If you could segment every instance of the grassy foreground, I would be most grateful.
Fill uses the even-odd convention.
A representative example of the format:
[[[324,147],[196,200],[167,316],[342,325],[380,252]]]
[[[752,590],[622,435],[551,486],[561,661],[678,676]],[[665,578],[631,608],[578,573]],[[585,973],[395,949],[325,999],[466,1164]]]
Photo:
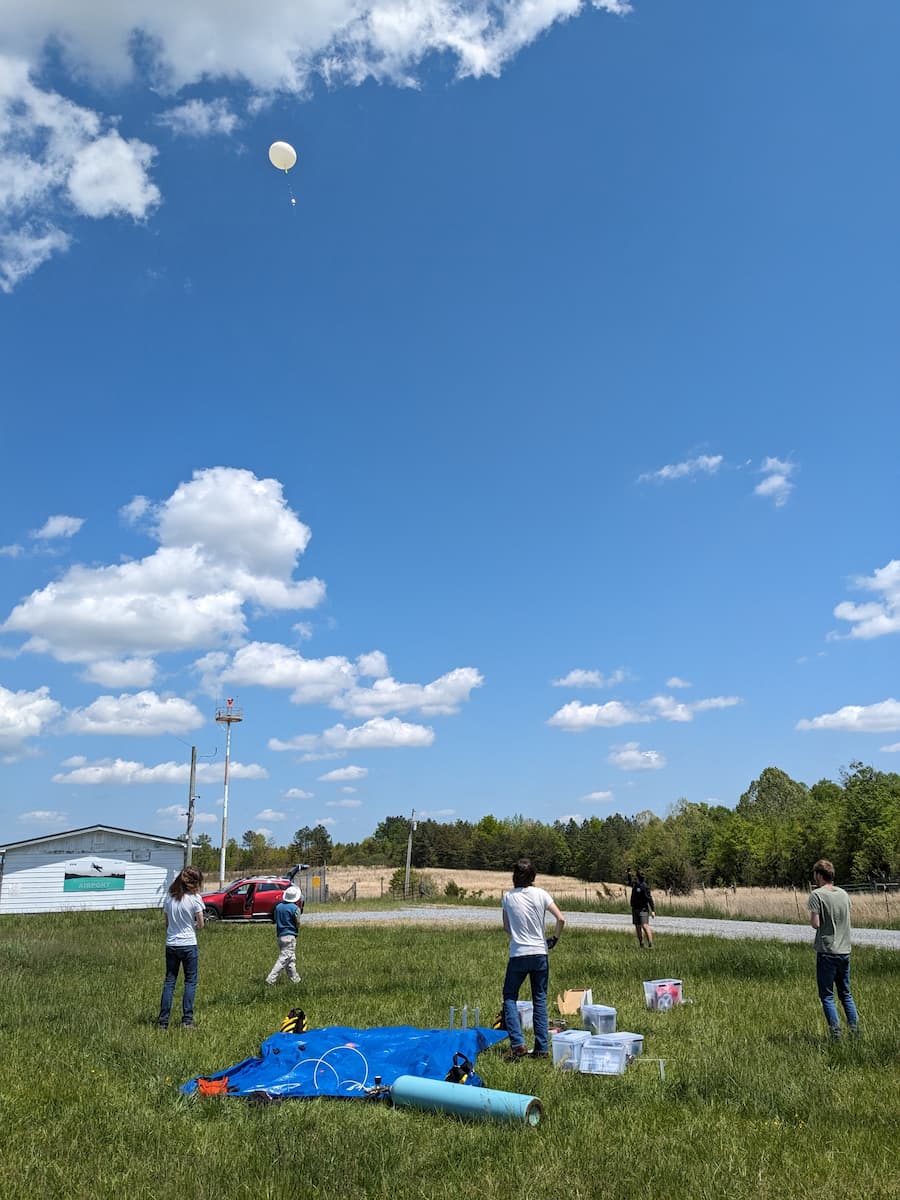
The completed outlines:
[[[294,1002],[305,1008],[311,1025],[446,1024],[449,1005],[480,1005],[484,1019],[497,1012],[507,948],[501,931],[465,928],[308,927],[301,938],[301,985],[265,989],[262,980],[277,951],[272,927],[223,925],[203,931],[195,1034],[153,1028],[163,972],[162,920],[158,912],[9,917],[0,920],[1,1035],[0,1144],[4,1197],[130,1198],[382,1198],[394,1200],[572,1200],[658,1198],[761,1200],[822,1194],[875,1199],[898,1195],[897,1132],[900,1119],[898,957],[894,952],[858,949],[853,954],[854,990],[866,1032],[860,1043],[832,1045],[823,1037],[811,949],[783,944],[661,936],[651,955],[623,935],[568,931],[551,957],[551,992],[590,984],[596,1001],[618,1007],[618,1028],[645,1033],[645,1056],[665,1059],[665,1082],[651,1062],[633,1064],[622,1078],[589,1077],[558,1072],[547,1062],[504,1063],[497,1051],[482,1055],[477,1066],[489,1086],[540,1095],[546,1112],[540,1128],[466,1123],[454,1118],[358,1102],[297,1101],[260,1108],[230,1099],[186,1100],[177,1085],[196,1074],[224,1068],[254,1052]],[[691,1004],[663,1015],[644,1010],[641,980],[669,975],[682,978]]]

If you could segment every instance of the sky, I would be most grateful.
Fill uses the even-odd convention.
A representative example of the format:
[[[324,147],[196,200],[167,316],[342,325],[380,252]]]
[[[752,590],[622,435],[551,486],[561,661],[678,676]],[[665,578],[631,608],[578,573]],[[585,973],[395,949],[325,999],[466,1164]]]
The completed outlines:
[[[900,545],[897,538],[898,363],[900,7],[892,0],[850,6],[811,0],[631,0],[324,0],[293,6],[133,0],[0,2],[0,479],[0,842],[99,823],[174,836],[184,831],[191,746],[199,753],[196,832],[220,837],[226,736],[214,713],[231,698],[244,717],[232,730],[228,836],[256,830],[284,845],[300,826],[324,823],[335,841],[360,841],[387,815],[416,813],[447,821],[519,814],[546,822],[671,809],[680,799],[732,805],[768,765],[810,784],[857,761],[900,769]],[[299,161],[285,177],[266,158],[275,139],[293,144]]]

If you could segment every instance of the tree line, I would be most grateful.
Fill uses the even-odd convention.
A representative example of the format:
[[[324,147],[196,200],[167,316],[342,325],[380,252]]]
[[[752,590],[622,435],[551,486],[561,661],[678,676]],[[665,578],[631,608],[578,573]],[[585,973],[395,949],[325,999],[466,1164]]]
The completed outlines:
[[[821,857],[833,860],[839,880],[861,883],[900,877],[900,777],[854,761],[835,781],[823,780],[809,787],[775,767],[767,767],[742,795],[734,808],[679,800],[664,818],[651,812],[545,823],[520,816],[453,822],[419,821],[412,842],[412,867],[508,871],[517,857],[529,856],[543,875],[571,875],[586,881],[623,881],[629,869],[642,869],[656,887],[683,894],[700,885],[801,886],[808,883],[812,864]],[[407,816],[387,816],[371,836],[358,843],[333,843],[324,826],[302,827],[287,846],[280,847],[251,830],[225,848],[229,870],[283,870],[289,861],[337,865],[398,867],[405,864],[410,826]],[[206,835],[200,835],[193,859],[203,870],[214,869],[218,856]]]

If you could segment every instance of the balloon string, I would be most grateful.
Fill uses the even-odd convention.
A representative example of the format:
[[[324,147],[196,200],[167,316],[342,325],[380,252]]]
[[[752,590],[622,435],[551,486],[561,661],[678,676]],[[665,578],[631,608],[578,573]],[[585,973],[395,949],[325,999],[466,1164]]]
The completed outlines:
[[[285,170],[286,181],[290,198],[290,202],[292,207],[296,207],[296,200],[289,180],[287,171]]]

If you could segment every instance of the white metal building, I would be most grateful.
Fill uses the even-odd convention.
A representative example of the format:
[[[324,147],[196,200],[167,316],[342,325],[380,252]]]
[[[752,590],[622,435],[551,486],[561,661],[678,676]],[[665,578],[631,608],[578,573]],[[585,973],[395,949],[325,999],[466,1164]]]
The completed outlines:
[[[95,824],[86,828],[0,845],[0,914],[160,907],[167,888],[184,865],[184,844],[176,839]]]

